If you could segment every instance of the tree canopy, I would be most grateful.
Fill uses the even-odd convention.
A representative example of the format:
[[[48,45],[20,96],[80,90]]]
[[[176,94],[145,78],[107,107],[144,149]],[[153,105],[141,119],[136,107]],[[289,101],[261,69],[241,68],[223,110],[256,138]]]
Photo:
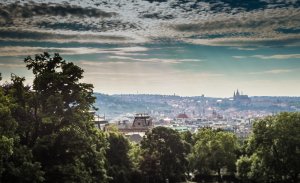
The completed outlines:
[[[185,175],[187,163],[186,157],[188,152],[184,143],[181,139],[178,132],[169,128],[161,127],[156,127],[147,133],[144,137],[141,143],[142,154],[143,158],[141,164],[141,171],[147,178],[151,177],[150,181],[159,181],[163,182],[167,179],[171,182],[176,182],[181,181],[185,179]]]
[[[201,176],[205,176],[217,173],[219,179],[220,181],[223,172],[227,174],[233,174],[235,170],[235,163],[237,158],[236,151],[238,148],[237,139],[234,134],[230,132],[220,131],[216,131],[209,128],[204,128],[200,130],[194,136],[195,145],[193,147],[192,152],[189,157],[190,165],[195,171],[195,174]]]
[[[131,147],[129,140],[123,135],[116,131],[111,131],[113,132],[107,132],[107,139],[109,144],[109,148],[106,150],[107,164],[108,176],[110,177],[110,181],[108,182],[114,183],[118,183],[120,182],[127,183],[131,182],[131,174],[133,170],[133,163],[130,158],[129,152]]]
[[[12,75],[12,82],[1,86],[1,98],[9,104],[1,103],[1,126],[6,125],[5,127],[10,129],[1,130],[1,141],[3,141],[3,159],[9,161],[9,157],[14,159],[5,165],[12,163],[18,167],[8,172],[8,168],[1,168],[2,174],[1,179],[7,182],[14,182],[19,179],[27,179],[28,175],[18,173],[26,170],[30,174],[39,176],[28,182],[36,182],[40,181],[51,182],[104,182],[107,180],[105,167],[105,151],[107,144],[104,134],[95,128],[91,119],[94,117],[89,112],[93,105],[95,98],[93,95],[93,87],[91,84],[81,83],[80,80],[83,76],[83,70],[71,62],[67,62],[57,54],[52,57],[47,53],[37,55],[33,58],[29,57],[25,58],[25,62],[28,69],[32,70],[35,77],[32,86],[24,86],[25,78]],[[14,162],[18,157],[27,155],[22,160]],[[35,175],[29,168],[36,171]],[[14,150],[13,143],[18,148]]]
[[[253,134],[250,138],[248,144],[246,154],[237,161],[237,169],[239,177],[244,180],[250,180],[260,182],[299,182],[300,168],[300,113],[289,113],[285,112],[275,116],[271,116],[258,120],[253,127]]]

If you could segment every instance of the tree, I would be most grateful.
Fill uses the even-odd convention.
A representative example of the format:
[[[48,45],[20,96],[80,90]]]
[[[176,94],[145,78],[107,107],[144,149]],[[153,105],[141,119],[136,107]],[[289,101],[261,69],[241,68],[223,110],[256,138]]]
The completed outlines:
[[[219,181],[221,180],[222,174],[221,172],[226,172],[233,175],[235,168],[236,154],[237,144],[237,140],[234,134],[230,132],[220,131],[215,131],[208,128],[204,128],[199,131],[194,137],[195,144],[192,149],[192,153],[189,156],[189,162],[191,162],[191,167],[195,170],[195,174],[201,177],[206,177],[211,175],[217,173]]]
[[[185,132],[181,132],[180,135],[181,139],[183,140],[190,145],[194,145],[193,138],[193,136],[191,132],[189,131],[183,131]]]
[[[1,86],[0,91],[0,177],[2,177],[3,172],[6,170],[5,165],[6,162],[13,153],[13,150],[14,138],[16,138],[15,133],[16,127],[17,125],[14,119],[11,117],[10,104],[9,98],[5,96]]]
[[[107,144],[104,133],[96,129],[92,121],[93,115],[88,111],[94,107],[93,85],[79,82],[83,77],[83,70],[79,67],[70,62],[66,62],[63,58],[56,54],[52,57],[47,53],[36,55],[34,58],[28,57],[24,59],[28,69],[33,71],[35,78],[32,86],[24,86],[25,79],[12,74],[12,82],[2,85],[0,89],[0,139],[1,143],[0,158],[0,181],[9,182],[105,182],[107,181],[105,166],[106,161],[105,154]]]
[[[93,84],[80,83],[79,80],[83,78],[83,70],[71,62],[67,62],[56,53],[53,58],[47,53],[36,55],[34,59],[28,57],[24,60],[28,69],[32,70],[35,77],[33,84],[33,89],[35,92],[37,99],[37,104],[42,116],[37,116],[43,118],[43,126],[44,129],[39,132],[46,134],[51,133],[57,129],[62,125],[73,125],[75,124],[83,128],[88,127],[86,126],[92,124],[85,121],[90,121],[93,116],[88,111],[92,108],[96,98],[93,95]]]
[[[241,179],[259,182],[299,182],[300,162],[300,113],[286,113],[281,113],[275,116],[270,116],[255,122],[253,128],[253,135],[250,137],[247,149],[247,153],[245,157],[242,157],[237,161],[238,175]]]
[[[107,139],[109,143],[109,147],[106,151],[107,162],[108,176],[111,178],[109,182],[112,183],[127,183],[131,182],[130,180],[133,166],[129,155],[130,147],[131,149],[130,143],[127,138],[118,132],[117,132],[112,131],[107,133]]]
[[[142,150],[139,143],[131,142],[130,145],[131,146],[129,152],[130,162],[131,160],[132,166],[131,183],[138,183],[143,182],[143,177],[140,169],[140,165],[143,159],[142,154]]]
[[[185,175],[187,163],[186,156],[188,151],[185,147],[184,142],[182,141],[178,132],[172,129],[163,127],[156,127],[150,131],[146,133],[146,134],[141,142],[142,156],[143,158],[141,163],[140,168],[147,181],[154,182],[158,181],[163,182],[167,179],[171,182],[176,182],[181,181],[185,179]]]
[[[189,131],[185,131],[180,133],[180,136],[184,144],[186,151],[187,149],[186,154],[186,158],[187,160],[192,150],[193,144],[194,146],[193,134]],[[190,177],[193,176],[193,169],[191,165],[191,162],[188,161],[188,163],[186,167],[186,171],[187,179],[190,180],[194,177]]]
[[[20,96],[14,94],[19,94],[23,93],[17,89],[23,89],[25,88],[23,84],[24,79],[14,76],[12,78],[12,84],[9,84],[0,86],[0,182],[41,182],[45,179],[43,178],[44,173],[41,169],[41,164],[35,161],[31,151],[28,146],[22,142],[23,129],[19,122],[15,117],[16,112],[22,107],[20,103],[25,103],[20,101]]]
[[[32,142],[33,146],[33,153],[36,159],[40,162],[45,173],[46,182],[64,182],[68,181],[85,182],[106,182],[106,172],[104,167],[105,159],[104,155],[107,144],[103,133],[96,129],[92,121],[93,116],[89,111],[93,106],[95,99],[93,95],[93,85],[79,82],[83,77],[83,70],[79,67],[70,62],[66,62],[63,58],[56,54],[52,57],[47,53],[36,55],[35,58],[28,57],[24,60],[28,69],[32,70],[35,76],[32,88],[34,92],[34,97],[35,101],[33,109],[33,114],[34,122]]]

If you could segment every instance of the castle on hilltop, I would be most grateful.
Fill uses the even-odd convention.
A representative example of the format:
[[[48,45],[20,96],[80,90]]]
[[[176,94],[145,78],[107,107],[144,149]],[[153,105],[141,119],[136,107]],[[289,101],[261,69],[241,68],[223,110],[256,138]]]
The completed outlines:
[[[249,99],[248,95],[244,95],[241,91],[241,94],[237,88],[237,91],[234,91],[234,93],[233,97],[234,101],[241,102],[250,102],[250,97]]]

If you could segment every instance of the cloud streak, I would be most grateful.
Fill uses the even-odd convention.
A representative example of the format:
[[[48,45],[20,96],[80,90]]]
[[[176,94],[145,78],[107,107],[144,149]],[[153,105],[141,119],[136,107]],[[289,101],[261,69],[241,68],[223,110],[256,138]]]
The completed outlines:
[[[21,41],[19,42],[25,41],[29,41],[46,42],[44,41],[53,42],[84,42],[91,43],[96,42],[103,43],[107,42],[112,43],[117,43],[128,42],[135,41],[130,38],[125,36],[119,35],[102,34],[84,33],[78,33],[70,31],[66,32],[54,33],[50,31],[34,31],[30,30],[8,29],[2,29],[4,28],[0,29],[0,40]]]
[[[256,58],[265,59],[300,59],[300,54],[276,54],[274,55],[253,55],[252,57]]]
[[[84,17],[107,18],[114,16],[116,16],[116,13],[112,12],[107,12],[94,8],[85,8],[78,6],[66,4],[56,4],[52,3],[50,4],[29,2],[31,3],[26,3],[22,5],[18,3],[7,4],[3,4],[0,9],[0,16],[2,19],[2,26],[4,22],[5,23],[9,25],[14,23],[15,20],[19,18],[26,19],[34,17],[47,16],[54,16],[54,17],[58,16],[62,17],[73,16],[81,18]]]
[[[24,68],[25,66],[25,64],[14,64],[0,63],[0,67],[3,68]]]
[[[293,70],[289,69],[274,69],[272,70],[268,70],[260,72],[252,72],[248,74],[253,75],[257,75],[266,74],[270,74],[274,75],[277,74],[281,74],[293,72]]]
[[[110,59],[114,59],[130,61],[145,62],[154,62],[158,63],[175,64],[183,63],[194,62],[202,62],[202,60],[198,59],[172,59],[156,58],[137,58],[122,56],[109,56]]]
[[[147,48],[143,47],[123,47],[110,49],[106,49],[87,47],[68,48],[52,47],[39,47],[19,46],[7,46],[3,47],[0,47],[0,55],[1,57],[14,56],[23,56],[34,55],[38,53],[46,52],[55,53],[59,53],[63,55],[76,55],[91,54],[104,53],[102,54],[118,55],[123,54],[127,55],[134,54],[136,54],[132,52],[143,52],[148,50]]]
[[[233,58],[238,59],[255,58],[266,60],[272,59],[275,60],[275,59],[278,60],[295,59],[300,59],[300,54],[275,54],[273,55],[260,55],[244,56],[232,56]]]

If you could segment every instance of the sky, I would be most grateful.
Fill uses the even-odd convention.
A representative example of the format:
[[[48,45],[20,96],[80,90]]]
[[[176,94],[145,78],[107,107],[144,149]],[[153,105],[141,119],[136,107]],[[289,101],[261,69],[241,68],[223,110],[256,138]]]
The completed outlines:
[[[162,94],[188,96],[197,96],[201,95],[217,97],[230,97],[236,89],[251,96],[300,96],[300,0],[146,0],[74,0],[70,1],[52,0],[36,0],[28,1],[0,0],[0,72],[3,78],[2,83],[10,80],[11,73],[26,77],[26,82],[31,83],[33,79],[32,73],[25,68],[24,58],[45,52],[58,53],[67,61],[73,62],[85,70],[83,82],[94,84],[94,91],[109,94]]]

